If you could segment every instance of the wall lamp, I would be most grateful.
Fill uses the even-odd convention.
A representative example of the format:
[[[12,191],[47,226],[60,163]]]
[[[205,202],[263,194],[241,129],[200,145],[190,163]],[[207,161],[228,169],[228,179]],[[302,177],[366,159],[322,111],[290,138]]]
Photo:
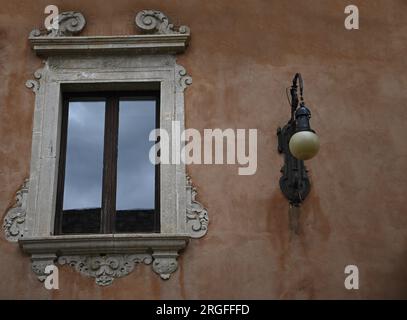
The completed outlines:
[[[291,118],[283,128],[279,127],[277,131],[278,141],[278,152],[284,154],[284,164],[281,170],[282,175],[279,182],[281,190],[292,206],[299,206],[307,196],[310,190],[310,183],[304,161],[312,158],[318,153],[319,147],[319,139],[314,130],[311,129],[309,121],[311,117],[311,112],[305,105],[303,97],[303,81],[300,73],[295,73],[290,91],[291,98],[289,101],[291,108]],[[298,98],[298,83],[300,91],[300,101]]]

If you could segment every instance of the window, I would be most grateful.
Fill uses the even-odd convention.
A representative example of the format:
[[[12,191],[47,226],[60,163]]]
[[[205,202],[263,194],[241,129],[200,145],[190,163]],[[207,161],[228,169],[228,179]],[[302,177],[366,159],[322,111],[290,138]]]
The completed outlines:
[[[67,93],[63,95],[61,142],[56,212],[55,227],[55,234],[110,233],[128,233],[133,232],[148,233],[159,232],[160,207],[159,165],[153,165],[149,160],[149,151],[154,145],[154,141],[149,141],[150,131],[159,127],[159,92],[153,91],[138,92],[119,92],[84,94]]]
[[[176,62],[176,55],[186,51],[190,37],[190,29],[186,26],[175,27],[163,13],[155,10],[144,10],[137,13],[134,21],[143,34],[111,36],[76,36],[85,26],[85,17],[79,12],[72,11],[60,13],[58,30],[48,31],[32,30],[29,40],[34,51],[44,62],[44,66],[34,73],[34,78],[25,83],[35,93],[30,177],[16,194],[16,204],[6,214],[4,227],[8,241],[18,241],[22,250],[31,257],[33,271],[41,282],[46,278],[45,267],[51,264],[68,264],[83,275],[93,277],[98,285],[110,285],[115,278],[126,276],[140,263],[151,264],[152,270],[165,280],[177,270],[179,253],[186,248],[191,238],[200,238],[206,234],[209,220],[206,209],[196,200],[196,190],[187,176],[184,163],[153,166],[149,160],[149,151],[156,142],[147,140],[151,129],[159,128],[171,133],[173,121],[179,122],[181,133],[184,128],[184,91],[193,81],[184,68]]]

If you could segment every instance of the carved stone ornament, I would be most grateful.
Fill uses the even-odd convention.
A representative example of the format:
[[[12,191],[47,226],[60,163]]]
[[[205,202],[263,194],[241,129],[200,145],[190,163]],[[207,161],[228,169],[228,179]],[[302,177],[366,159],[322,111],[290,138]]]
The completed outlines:
[[[46,267],[50,265],[54,265],[54,263],[57,258],[58,257],[54,254],[36,254],[31,256],[32,263],[31,267],[33,272],[35,273],[39,281],[42,282],[46,280],[47,274],[45,273]]]
[[[191,178],[187,175],[187,183],[186,187],[187,193],[187,202],[186,206],[187,210],[187,228],[192,238],[201,238],[207,233],[209,221],[208,213],[201,203],[196,200],[197,192],[196,188],[193,186]]]
[[[32,89],[33,93],[37,93],[40,87],[40,80],[42,76],[43,67],[39,69],[37,69],[34,73],[34,79],[27,80],[25,84],[27,88]]]
[[[17,242],[20,237],[23,237],[24,233],[25,224],[26,218],[26,207],[28,192],[28,184],[30,180],[26,179],[21,187],[17,192],[15,197],[16,201],[12,208],[9,209],[4,219],[3,227],[5,234],[6,240],[13,242]]]
[[[109,255],[87,256],[62,256],[58,258],[58,263],[62,265],[66,264],[74,267],[76,271],[86,276],[94,277],[96,284],[103,286],[111,285],[115,278],[123,277],[132,272],[138,263],[151,264],[153,258],[148,254],[111,254]]]
[[[170,23],[168,17],[163,13],[159,11],[153,10],[143,10],[136,15],[135,22],[138,27],[142,30],[147,33],[166,34],[190,34],[190,29],[186,26],[180,26],[179,28],[175,28],[173,24]]]
[[[187,74],[186,69],[182,66],[177,64],[175,69],[176,75],[176,84],[178,89],[182,92],[190,85],[192,84],[192,77]]]
[[[84,16],[79,12],[72,11],[64,12],[58,15],[58,29],[42,30],[36,29],[32,30],[30,34],[30,38],[33,37],[38,37],[42,36],[51,37],[55,37],[72,36],[80,33],[84,29],[86,22]]]
[[[43,282],[47,276],[45,272],[46,267],[57,263],[60,265],[68,265],[84,276],[95,278],[95,284],[102,286],[110,286],[116,278],[120,278],[128,275],[133,271],[137,264],[143,263],[149,265],[153,262],[152,268],[163,280],[168,280],[173,272],[177,271],[178,265],[177,259],[178,254],[171,251],[159,251],[152,254],[129,254],[83,255],[61,256],[59,258],[54,254],[36,254],[32,256],[32,271],[36,274],[39,281]]]
[[[176,55],[185,52],[190,38],[190,30],[187,26],[175,27],[161,11],[143,10],[136,15],[135,23],[145,34],[105,36],[74,36],[82,31],[86,23],[84,16],[77,11],[62,12],[58,17],[58,28],[50,30],[32,30],[29,41],[35,54],[43,59],[44,66],[36,71],[33,78],[25,83],[35,94],[32,147],[29,187],[28,179],[17,193],[15,205],[5,215],[3,227],[6,239],[18,243],[23,252],[31,256],[32,270],[41,282],[47,278],[46,266],[57,264],[68,265],[81,274],[95,279],[96,284],[103,286],[111,285],[114,279],[126,276],[132,272],[137,264],[148,264],[162,279],[167,280],[178,268],[178,255],[185,249],[192,238],[200,238],[207,233],[209,220],[207,210],[196,200],[197,192],[186,172],[185,164],[161,167],[161,192],[160,233],[132,234],[53,234],[58,171],[58,159],[60,123],[62,106],[61,98],[64,88],[71,86],[85,90],[96,83],[107,90],[117,90],[118,84],[124,83],[128,86],[138,88],[139,84],[160,83],[160,93],[163,98],[160,102],[160,113],[166,115],[160,121],[160,127],[170,129],[174,120],[179,122],[184,130],[185,110],[184,90],[193,82],[183,66],[177,64]]]
[[[153,265],[153,269],[163,280],[167,280],[169,279],[171,274],[176,271],[178,267],[178,263],[177,260],[178,254],[170,251],[166,251],[162,252],[156,252],[153,254],[154,260]]]

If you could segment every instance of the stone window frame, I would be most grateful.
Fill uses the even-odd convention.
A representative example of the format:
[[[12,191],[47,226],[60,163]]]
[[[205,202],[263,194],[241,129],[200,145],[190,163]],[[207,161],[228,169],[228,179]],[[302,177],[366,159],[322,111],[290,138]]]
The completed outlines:
[[[160,210],[161,232],[152,234],[103,234],[81,235],[53,235],[59,160],[59,141],[61,133],[62,95],[64,88],[98,88],[102,90],[119,90],[160,83],[160,127],[170,133],[173,120],[179,121],[181,133],[184,128],[184,89],[193,82],[183,66],[176,63],[176,55],[186,50],[190,37],[190,29],[184,25],[177,29],[161,11],[143,10],[136,15],[135,23],[144,34],[119,36],[74,36],[82,31],[86,23],[84,16],[79,12],[70,11],[59,14],[59,29],[42,32],[36,29],[30,33],[29,40],[35,53],[44,60],[44,66],[34,73],[35,80],[28,80],[26,84],[35,94],[30,175],[16,195],[16,203],[6,214],[3,226],[7,240],[18,243],[23,251],[31,256],[33,270],[40,281],[46,280],[45,266],[56,263],[70,265],[83,275],[94,277],[97,284],[104,286],[112,283],[114,279],[128,275],[138,263],[152,264],[152,269],[163,279],[168,279],[178,268],[177,256],[188,245],[190,238],[200,238],[206,234],[209,221],[207,210],[196,199],[197,192],[186,172],[184,164],[161,164],[160,169]]]

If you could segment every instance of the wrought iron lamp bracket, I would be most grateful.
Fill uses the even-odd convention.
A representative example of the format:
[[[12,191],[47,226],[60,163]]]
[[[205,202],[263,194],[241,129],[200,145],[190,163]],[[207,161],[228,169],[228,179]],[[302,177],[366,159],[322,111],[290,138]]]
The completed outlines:
[[[289,140],[296,131],[296,122],[294,118],[294,115],[299,103],[297,92],[297,80],[300,84],[301,106],[303,103],[303,87],[301,75],[297,73],[294,78],[292,86],[290,90],[291,98],[290,105],[291,103],[291,118],[283,128],[279,127],[277,130],[278,142],[278,152],[284,154],[284,164],[281,170],[282,175],[279,181],[281,191],[289,201],[291,205],[298,206],[301,204],[310,192],[310,183],[304,161],[296,158],[292,155],[289,149]]]

